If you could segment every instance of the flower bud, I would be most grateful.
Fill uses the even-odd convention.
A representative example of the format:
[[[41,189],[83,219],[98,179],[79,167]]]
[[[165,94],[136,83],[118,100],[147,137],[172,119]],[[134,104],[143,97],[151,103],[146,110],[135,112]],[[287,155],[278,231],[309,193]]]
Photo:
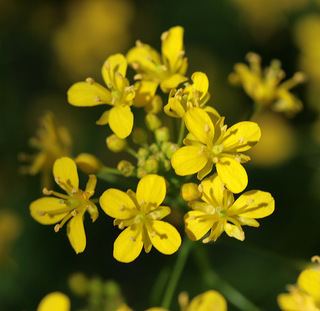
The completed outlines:
[[[124,160],[122,160],[118,163],[117,168],[124,176],[128,177],[133,175],[134,171],[135,168],[133,164],[128,161]]]
[[[181,194],[182,198],[186,201],[192,201],[197,199],[200,198],[201,194],[201,193],[198,188],[198,185],[194,183],[185,183],[187,184],[183,184],[181,188]]]
[[[159,128],[162,124],[161,120],[154,114],[152,113],[148,113],[145,118],[145,122],[149,130],[153,131]]]
[[[75,159],[77,166],[80,170],[87,174],[94,174],[98,172],[102,167],[103,165],[99,159],[93,155],[92,154],[84,153],[80,153]]]
[[[170,136],[169,129],[166,127],[162,127],[155,130],[155,137],[157,142],[159,143],[166,142],[170,140]]]
[[[87,277],[82,273],[78,272],[80,273],[75,273],[70,276],[68,280],[68,283],[69,287],[73,294],[74,294],[77,296],[84,296],[87,294],[89,285]]]
[[[166,157],[170,159],[175,151],[179,148],[178,147],[176,144],[169,142],[165,142],[161,145],[161,149],[163,153],[164,153]]]
[[[108,148],[109,149],[113,152],[117,153],[122,151],[126,148],[127,144],[126,140],[120,138],[114,134],[112,134],[106,138],[106,144]]]
[[[146,161],[144,167],[147,173],[157,173],[158,171],[159,165],[157,159],[154,157],[149,157]]]
[[[162,109],[163,104],[162,101],[161,97],[159,95],[155,95],[151,101],[146,107],[145,110],[149,113],[155,114],[159,113]]]
[[[132,139],[135,144],[141,145],[147,142],[147,135],[146,131],[145,131],[141,128],[135,128],[132,133]]]

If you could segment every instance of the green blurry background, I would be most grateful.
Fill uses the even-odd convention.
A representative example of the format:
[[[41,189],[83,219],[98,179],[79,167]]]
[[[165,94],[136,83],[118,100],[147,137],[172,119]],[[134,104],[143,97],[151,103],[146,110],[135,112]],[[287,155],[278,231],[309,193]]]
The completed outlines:
[[[123,0],[36,1],[0,0],[0,66],[1,122],[0,141],[1,145],[0,178],[0,311],[35,310],[40,299],[49,292],[59,290],[69,294],[67,280],[71,274],[80,271],[89,276],[115,280],[121,287],[128,303],[138,311],[160,301],[157,294],[151,292],[161,270],[168,274],[176,256],[166,257],[154,251],[127,265],[117,263],[112,256],[112,244],[119,231],[113,227],[111,219],[102,214],[95,224],[86,223],[87,247],[83,255],[75,255],[63,232],[54,235],[52,227],[41,226],[30,218],[28,204],[41,195],[40,176],[33,177],[19,174],[18,153],[32,152],[27,142],[34,134],[43,113],[50,110],[55,114],[58,123],[68,127],[73,137],[73,154],[89,152],[97,155],[109,165],[115,164],[115,157],[105,147],[106,128],[96,126],[94,121],[99,117],[101,109],[78,109],[66,104],[66,91],[71,84],[91,76],[99,79],[101,65],[109,54],[116,52],[126,53],[137,39],[160,48],[160,34],[171,26],[182,25],[185,29],[185,46],[190,65],[188,73],[198,70],[206,72],[210,80],[211,102],[226,119],[228,124],[245,119],[252,109],[252,103],[242,90],[232,87],[228,82],[228,76],[236,62],[243,61],[247,52],[254,51],[261,55],[266,66],[272,58],[280,59],[289,77],[297,70],[306,71],[308,82],[295,90],[304,103],[304,110],[290,121],[279,115],[269,114],[259,118],[265,140],[258,144],[251,163],[247,166],[249,173],[249,189],[257,188],[271,192],[276,199],[276,213],[262,221],[259,229],[246,228],[246,241],[241,242],[225,237],[205,247],[209,249],[211,264],[219,276],[237,289],[263,310],[277,310],[276,295],[284,291],[287,283],[294,283],[299,272],[312,256],[320,253],[320,120],[320,2],[309,0],[241,0],[163,1]],[[191,257],[176,292],[187,291],[192,297],[210,288],[202,282]],[[111,185],[100,181],[97,194]],[[229,304],[230,310],[238,309]]]

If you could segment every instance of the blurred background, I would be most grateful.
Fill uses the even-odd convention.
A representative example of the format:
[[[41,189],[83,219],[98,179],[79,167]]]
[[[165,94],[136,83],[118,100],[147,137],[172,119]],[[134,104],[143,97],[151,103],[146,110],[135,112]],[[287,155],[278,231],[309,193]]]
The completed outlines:
[[[41,298],[49,292],[59,290],[72,295],[69,284],[71,275],[80,272],[96,280],[114,280],[120,287],[129,305],[139,311],[159,301],[156,294],[160,286],[159,273],[165,278],[176,257],[166,257],[156,252],[141,256],[134,264],[124,265],[116,262],[112,256],[112,244],[118,233],[109,218],[102,214],[95,224],[86,223],[87,249],[82,255],[75,255],[63,232],[54,235],[52,227],[38,225],[29,215],[29,203],[41,195],[41,177],[20,174],[24,166],[18,159],[27,160],[27,156],[20,153],[34,153],[29,143],[39,125],[39,120],[48,110],[53,113],[58,124],[67,128],[72,138],[70,153],[75,156],[81,152],[92,152],[112,167],[116,159],[105,147],[106,128],[94,125],[101,112],[101,108],[85,109],[71,107],[66,100],[66,92],[72,83],[83,80],[89,76],[100,79],[100,68],[107,56],[116,52],[126,53],[138,39],[160,49],[160,34],[171,26],[182,25],[185,29],[185,48],[189,63],[188,75],[197,70],[207,72],[210,82],[211,102],[225,118],[228,124],[245,119],[252,109],[252,100],[240,89],[229,85],[228,78],[236,62],[243,62],[247,52],[254,51],[261,55],[264,65],[268,65],[272,58],[280,59],[289,78],[297,71],[305,71],[308,81],[294,90],[303,102],[304,110],[292,119],[270,112],[257,116],[264,138],[254,149],[249,167],[249,189],[261,189],[272,193],[276,201],[276,213],[263,220],[260,230],[247,228],[245,242],[239,242],[223,236],[217,243],[208,245],[211,264],[219,276],[248,298],[262,310],[277,310],[276,295],[284,291],[286,284],[294,283],[299,272],[313,255],[320,254],[320,44],[320,0],[208,0],[196,1],[90,0],[59,1],[53,0],[0,0],[0,66],[1,122],[0,141],[1,145],[0,178],[0,311],[35,310]],[[210,288],[200,281],[196,268],[191,258],[176,292],[187,291],[192,297]],[[98,195],[110,185],[101,181],[97,190]],[[81,298],[75,298],[74,308],[81,304]],[[173,310],[178,310],[176,297]],[[239,310],[234,306],[230,305],[230,310]]]

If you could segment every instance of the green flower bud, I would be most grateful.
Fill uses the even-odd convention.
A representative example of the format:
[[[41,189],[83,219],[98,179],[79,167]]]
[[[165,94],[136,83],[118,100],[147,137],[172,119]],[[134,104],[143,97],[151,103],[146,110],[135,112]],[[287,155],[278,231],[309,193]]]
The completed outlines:
[[[164,142],[161,146],[161,150],[166,156],[166,157],[170,159],[173,154],[178,148],[179,147],[175,144],[170,142]]]
[[[144,167],[138,167],[137,172],[137,177],[140,178],[141,178],[147,174],[147,173]]]
[[[161,127],[155,131],[155,137],[157,142],[160,143],[166,142],[170,140],[170,136],[169,129],[166,127]]]
[[[68,283],[69,287],[73,294],[74,294],[77,296],[85,296],[88,292],[89,286],[89,282],[87,278],[84,274],[79,272],[80,273],[75,273],[70,276],[68,280]]]
[[[147,135],[146,131],[145,131],[141,128],[135,128],[132,133],[132,139],[135,144],[141,145],[147,143]]]
[[[127,144],[126,140],[122,139],[118,137],[114,134],[112,134],[106,138],[106,144],[108,148],[109,149],[113,152],[117,153],[122,151],[126,148]]]
[[[153,131],[161,127],[162,123],[160,119],[154,114],[152,113],[148,113],[145,118],[145,122],[149,130]]]
[[[146,161],[144,167],[147,173],[156,173],[158,172],[159,164],[156,158],[154,157],[149,157]]]
[[[134,173],[135,168],[133,164],[126,160],[122,160],[118,163],[117,168],[124,176],[128,177],[133,175]]]
[[[138,152],[137,152],[139,160],[140,159],[146,159],[149,154],[149,151],[147,149],[143,148],[139,148]]]

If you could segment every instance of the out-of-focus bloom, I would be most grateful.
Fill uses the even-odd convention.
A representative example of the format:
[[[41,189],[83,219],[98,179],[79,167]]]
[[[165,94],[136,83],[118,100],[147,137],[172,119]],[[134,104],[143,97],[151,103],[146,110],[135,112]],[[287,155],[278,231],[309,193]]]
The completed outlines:
[[[242,153],[248,150],[259,141],[261,135],[259,126],[256,123],[247,121],[237,123],[228,129],[223,123],[225,118],[220,118],[215,125],[208,114],[198,107],[188,110],[184,118],[186,126],[190,132],[184,140],[185,146],[177,150],[173,155],[171,159],[171,163],[176,173],[183,176],[198,173],[197,177],[201,180],[210,173],[214,164],[219,176],[228,189],[235,193],[239,193],[246,188],[248,181],[247,173],[241,163],[247,162],[250,158]]]
[[[91,78],[87,78],[85,82],[79,82],[72,85],[68,91],[68,100],[71,105],[82,107],[89,106],[94,106],[107,104],[113,107],[109,110],[105,111],[97,122],[97,124],[102,125],[109,124],[110,128],[118,137],[123,138],[129,136],[132,130],[134,119],[134,117],[130,107],[132,105],[135,94],[134,87],[129,85],[129,82],[126,77],[127,66],[127,62],[125,58],[122,54],[114,54],[106,60],[102,68],[102,75],[107,88],[97,83]]]
[[[294,131],[287,119],[280,115],[270,111],[266,111],[257,115],[254,119],[259,125],[263,134],[259,142],[255,148],[251,149],[248,153],[252,159],[252,163],[262,166],[271,166],[280,164],[289,159],[295,151],[296,144]]]
[[[289,286],[288,289],[289,293],[283,294],[278,295],[278,303],[281,310],[286,311],[320,311],[320,267],[319,262],[316,266],[308,268],[302,271],[298,278],[296,286]]]
[[[249,65],[242,63],[235,64],[234,71],[229,77],[231,83],[235,85],[241,85],[247,94],[251,97],[255,104],[260,105],[265,108],[268,107],[277,112],[282,112],[289,116],[295,115],[297,113],[302,109],[302,104],[300,100],[289,91],[294,87],[304,82],[305,78],[304,74],[300,72],[295,73],[293,77],[283,82],[282,81],[285,77],[285,73],[281,68],[281,63],[277,60],[272,61],[269,67],[262,69],[260,56],[254,53],[248,53],[247,58]]]
[[[181,194],[182,198],[186,201],[192,201],[197,199],[201,197],[201,193],[198,188],[198,185],[194,183],[186,183],[182,185],[181,190]]]
[[[63,194],[44,188],[43,193],[46,195],[53,195],[53,197],[44,197],[32,202],[30,206],[31,216],[40,223],[46,225],[56,224],[54,229],[57,233],[68,221],[67,235],[72,246],[76,253],[84,252],[86,245],[86,238],[83,220],[85,212],[89,213],[93,222],[98,218],[98,210],[96,206],[90,199],[94,193],[96,184],[96,176],[90,175],[84,192],[79,189],[79,181],[76,164],[71,158],[64,157],[55,161],[53,168],[53,174],[56,182],[67,194]]]
[[[60,292],[52,292],[44,297],[41,301],[37,309],[37,311],[70,311],[71,309],[71,305],[69,297],[64,294]]]
[[[117,164],[117,168],[124,176],[128,177],[133,175],[135,170],[135,169],[134,165],[130,162],[126,160],[122,160]]]
[[[103,166],[102,162],[95,156],[93,154],[85,153],[81,153],[74,159],[77,166],[80,170],[89,175],[90,174],[96,174]]]
[[[133,15],[133,7],[131,2],[126,0],[80,0],[75,2],[69,1],[66,13],[66,19],[57,30],[53,39],[53,46],[62,70],[72,79],[78,79],[96,71],[98,64],[105,59],[105,56],[122,50],[126,48],[130,39],[130,27]]]
[[[204,243],[217,240],[221,234],[225,231],[227,235],[242,241],[246,238],[242,226],[246,225],[254,227],[259,227],[259,223],[255,220],[258,218],[263,218],[273,213],[274,209],[274,200],[270,193],[257,190],[253,190],[245,192],[235,201],[233,195],[224,185],[220,178],[216,174],[201,182],[199,189],[201,192],[201,200],[197,200],[189,202],[189,206],[193,209],[185,215],[185,230],[191,240],[198,240],[206,236],[203,240]]]
[[[167,32],[165,32],[161,35],[162,45],[161,55],[149,45],[137,41],[136,47],[132,48],[127,55],[128,62],[138,73],[135,77],[139,81],[137,85],[137,105],[141,106],[147,104],[154,96],[158,86],[160,85],[162,91],[167,92],[176,87],[181,83],[186,81],[187,77],[185,75],[187,68],[187,58],[184,56],[185,54],[183,42],[183,35],[184,29],[180,26],[170,28]]]
[[[309,0],[231,0],[243,16],[243,21],[248,24],[248,28],[250,32],[254,35],[257,40],[265,40],[267,39],[280,28],[284,27],[290,22],[288,17],[290,12],[294,12],[298,10],[303,8],[309,4]]]
[[[164,108],[165,113],[172,117],[183,118],[187,110],[197,107],[202,108],[209,113],[215,116],[219,117],[218,112],[213,108],[209,106],[204,107],[210,98],[210,94],[208,93],[209,83],[208,79],[205,73],[199,72],[194,72],[191,78],[193,83],[191,84],[186,84],[185,88],[181,88],[177,90],[172,90],[169,97],[168,104]]]
[[[113,134],[106,138],[106,144],[109,150],[116,153],[123,151],[127,147],[127,143],[126,140],[122,139],[117,136]]]
[[[34,175],[41,173],[41,182],[43,187],[50,187],[52,183],[51,180],[51,173],[53,165],[56,159],[65,156],[69,156],[71,151],[71,137],[68,130],[64,127],[57,124],[53,114],[48,111],[40,120],[40,126],[37,131],[36,136],[30,139],[30,146],[38,151],[35,155],[20,154],[21,160],[31,162],[30,166],[23,166],[21,169],[22,172],[27,174]]]
[[[126,193],[117,189],[107,189],[100,198],[100,204],[105,213],[115,219],[114,224],[121,229],[125,228],[115,241],[113,253],[114,258],[121,262],[127,263],[136,259],[141,252],[143,247],[146,253],[150,252],[153,245],[159,252],[167,255],[172,254],[177,251],[181,243],[181,237],[177,230],[170,224],[160,220],[169,215],[171,211],[169,207],[161,205],[166,195],[166,186],[164,178],[160,176],[151,174],[144,177],[139,181],[136,193],[130,190]]]

